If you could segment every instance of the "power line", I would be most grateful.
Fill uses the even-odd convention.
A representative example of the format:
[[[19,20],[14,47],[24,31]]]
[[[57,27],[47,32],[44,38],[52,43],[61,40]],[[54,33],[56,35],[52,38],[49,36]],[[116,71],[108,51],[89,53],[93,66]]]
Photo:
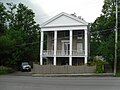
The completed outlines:
[[[39,43],[39,41],[35,42],[29,43],[18,44],[20,45],[14,45],[17,46],[22,46],[31,45]]]
[[[114,29],[113,27],[112,29],[108,29],[97,31],[90,32],[91,34],[94,33],[92,34],[97,33],[103,32],[115,30]]]

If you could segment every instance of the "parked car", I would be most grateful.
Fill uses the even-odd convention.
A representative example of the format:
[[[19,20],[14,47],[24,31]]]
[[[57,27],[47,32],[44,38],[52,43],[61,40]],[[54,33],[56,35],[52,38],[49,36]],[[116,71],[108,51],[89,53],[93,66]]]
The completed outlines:
[[[22,62],[21,65],[21,71],[31,71],[31,65],[27,62]]]

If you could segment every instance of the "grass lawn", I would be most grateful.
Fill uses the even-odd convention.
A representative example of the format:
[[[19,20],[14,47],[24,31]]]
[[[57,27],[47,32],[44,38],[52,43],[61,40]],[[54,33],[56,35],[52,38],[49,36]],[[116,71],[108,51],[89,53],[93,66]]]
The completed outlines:
[[[8,67],[0,66],[0,75],[11,73],[15,71],[16,70],[12,70],[14,69]]]

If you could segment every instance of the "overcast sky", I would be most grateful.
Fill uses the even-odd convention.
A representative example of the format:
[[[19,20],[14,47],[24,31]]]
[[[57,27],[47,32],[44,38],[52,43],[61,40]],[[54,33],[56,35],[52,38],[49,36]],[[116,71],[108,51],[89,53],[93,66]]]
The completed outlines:
[[[77,16],[82,16],[80,17],[84,18],[85,21],[90,22],[88,23],[94,22],[95,19],[100,16],[102,8],[104,1],[105,0],[0,0],[0,1],[4,3],[8,2],[12,2],[17,4],[21,2],[21,3],[25,4],[29,8],[33,9],[33,13],[34,12],[36,16],[35,19],[38,23],[42,23],[47,20],[51,17],[56,15],[62,12],[65,12],[69,14],[73,14],[75,12]]]

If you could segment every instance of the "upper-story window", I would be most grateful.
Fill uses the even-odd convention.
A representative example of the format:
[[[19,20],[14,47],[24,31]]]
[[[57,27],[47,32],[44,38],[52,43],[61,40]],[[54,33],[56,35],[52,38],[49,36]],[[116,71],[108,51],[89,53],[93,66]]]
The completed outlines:
[[[69,32],[67,31],[65,31],[64,34],[64,36],[69,36]]]
[[[69,31],[64,31],[64,36],[63,37],[67,39],[69,38]]]
[[[83,39],[83,32],[81,31],[77,31],[77,39]]]

